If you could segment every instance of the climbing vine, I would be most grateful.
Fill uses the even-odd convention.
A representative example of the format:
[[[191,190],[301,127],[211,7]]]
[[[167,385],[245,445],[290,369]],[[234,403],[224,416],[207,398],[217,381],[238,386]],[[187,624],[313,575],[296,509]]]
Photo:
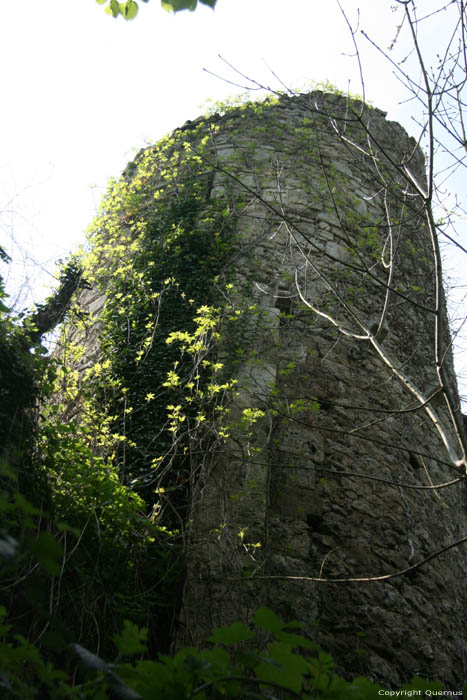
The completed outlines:
[[[260,698],[264,688],[280,686],[286,697],[374,697],[377,687],[364,680],[351,685],[331,673],[332,662],[304,637],[291,636],[272,613],[258,612],[252,619],[259,631],[258,649],[224,649],[253,639],[253,627],[239,622],[212,634],[213,649],[200,653],[190,649],[152,661],[158,653],[167,653],[178,614],[189,559],[187,542],[195,529],[203,490],[213,468],[226,475],[220,512],[202,513],[201,537],[235,565],[235,575],[222,582],[225,587],[248,586],[262,568],[267,575],[272,557],[294,561],[296,542],[283,542],[279,520],[271,517],[273,499],[280,503],[284,486],[292,495],[287,512],[303,529],[316,527],[317,557],[328,549],[330,537],[319,532],[320,516],[301,513],[303,473],[321,469],[319,439],[298,444],[292,432],[302,425],[337,431],[327,420],[335,399],[316,368],[320,359],[314,347],[291,343],[286,355],[278,350],[295,323],[303,338],[312,334],[338,344],[338,330],[350,335],[370,296],[375,309],[387,293],[375,276],[392,264],[390,241],[406,213],[405,199],[383,221],[368,213],[366,199],[345,192],[346,165],[322,153],[320,128],[308,115],[294,128],[294,186],[304,191],[314,225],[283,209],[286,188],[280,160],[263,138],[283,138],[282,104],[274,98],[262,104],[237,102],[216,106],[209,114],[141,152],[109,188],[90,230],[88,250],[80,252],[78,269],[86,284],[66,313],[54,358],[44,358],[41,349],[21,355],[33,399],[40,398],[31,470],[44,498],[27,498],[16,473],[6,466],[1,473],[8,494],[0,503],[2,525],[13,537],[5,540],[8,618],[3,627],[1,652],[14,670],[0,681],[12,693],[34,696],[34,687],[54,688],[55,697],[169,697],[235,697],[244,690]],[[272,280],[262,260],[271,239],[285,264]],[[394,286],[400,295],[420,296],[425,270],[411,278],[411,288]],[[218,130],[219,113],[230,133],[227,144]],[[307,185],[310,170],[319,168],[327,174]],[[275,601],[283,610],[288,598],[286,585]],[[7,346],[17,343],[13,323],[5,337]],[[281,445],[290,433],[295,442],[285,455]],[[26,658],[29,676],[22,681],[18,669]],[[320,273],[315,260],[326,257],[326,275]],[[20,636],[12,639],[9,624],[18,622]],[[369,329],[381,339],[384,330],[382,322]],[[325,477],[319,478],[314,494],[327,488]],[[337,319],[333,328],[319,326],[322,319]],[[145,655],[143,661],[127,662],[133,653]],[[250,121],[249,139],[241,132],[246,119]],[[388,201],[393,194],[389,185],[380,189]],[[114,654],[114,641],[119,650],[115,663],[104,661]],[[68,669],[78,679],[70,691]],[[309,390],[303,391],[303,376],[311,377]],[[257,174],[259,161],[265,166],[260,183]],[[311,303],[305,289],[317,291]],[[33,618],[36,602],[40,619]],[[264,631],[272,634],[266,645]]]
[[[221,200],[210,198],[213,174],[202,157],[209,148],[209,138],[194,131],[163,140],[157,147],[143,152],[127,169],[119,182],[111,182],[99,214],[90,229],[91,251],[82,255],[83,275],[106,299],[96,318],[77,302],[63,327],[56,358],[54,398],[43,406],[38,447],[43,468],[51,488],[56,518],[69,519],[84,532],[83,538],[101,562],[106,588],[113,571],[120,570],[120,582],[107,605],[141,624],[143,616],[154,615],[153,626],[159,629],[157,649],[168,643],[159,630],[171,626],[183,580],[185,530],[189,519],[193,480],[202,467],[203,455],[228,439],[226,400],[237,389],[226,368],[229,361],[218,359],[224,331],[240,325],[242,314],[231,298],[235,286],[229,282],[228,261],[236,248],[235,229],[236,203],[234,196]],[[87,337],[96,323],[100,333],[91,352]],[[135,585],[144,592],[130,601]],[[98,544],[87,541],[97,529]],[[89,596],[97,582],[89,582]]]

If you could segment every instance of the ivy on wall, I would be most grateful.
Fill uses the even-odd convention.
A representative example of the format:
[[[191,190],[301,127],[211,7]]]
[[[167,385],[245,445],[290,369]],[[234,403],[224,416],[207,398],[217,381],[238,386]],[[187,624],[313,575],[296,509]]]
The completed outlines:
[[[139,155],[117,182],[111,182],[97,218],[90,227],[89,251],[80,256],[86,280],[105,297],[105,305],[94,318],[77,299],[63,326],[59,351],[53,359],[23,354],[16,374],[25,379],[30,397],[41,396],[41,415],[32,453],[28,457],[42,501],[27,494],[9,464],[2,467],[2,480],[8,487],[0,503],[1,526],[13,540],[4,539],[2,572],[8,592],[3,601],[10,614],[1,627],[0,660],[6,670],[0,673],[0,686],[13,697],[35,698],[43,691],[56,698],[157,697],[238,697],[244,691],[255,697],[279,685],[284,697],[376,698],[380,687],[365,679],[349,682],[333,674],[331,659],[299,633],[291,632],[271,612],[258,611],[251,626],[239,623],[212,633],[212,647],[202,653],[190,648],[155,661],[155,654],[168,652],[184,577],[185,532],[191,517],[192,490],[206,460],[212,460],[234,431],[245,436],[253,456],[262,450],[253,440],[256,425],[266,417],[262,406],[250,405],[233,416],[229,410],[238,389],[234,375],[238,364],[263,362],[248,345],[253,328],[267,327],[268,319],[243,293],[229,263],[241,250],[235,226],[249,194],[224,177],[221,198],[212,195],[218,155],[212,137],[217,127],[214,115],[189,125]],[[306,412],[319,414],[319,400],[281,396],[281,381],[297,369],[292,359],[279,370],[277,386],[271,386],[270,416],[285,423]],[[354,249],[357,262],[367,253],[374,264],[382,250],[380,233],[370,220],[349,215],[343,224],[360,232]],[[261,115],[265,106],[236,105],[215,107],[228,115],[235,139],[235,120]],[[304,161],[317,158],[309,143],[313,125],[304,122],[301,147],[308,146]],[[6,419],[8,398],[14,394],[14,385],[0,394],[0,417]],[[7,331],[0,339],[11,350],[17,342],[13,326],[5,325]],[[240,158],[255,158],[254,137]],[[339,186],[339,174],[329,170],[330,188]],[[439,688],[419,680],[406,688]],[[266,124],[256,123],[251,135],[263,135]],[[251,554],[251,548],[241,534],[238,546]],[[268,126],[278,135],[282,134],[279,119]],[[291,316],[283,310],[278,323],[289,323]],[[349,290],[345,274],[339,282]]]
[[[213,173],[202,158],[210,143],[194,130],[163,141],[155,148],[144,152],[128,167],[120,181],[111,183],[99,214],[90,230],[91,251],[82,257],[85,279],[103,292],[107,302],[96,320],[77,302],[64,324],[57,356],[54,398],[43,406],[38,450],[53,494],[55,517],[72,521],[88,545],[90,556],[100,561],[99,579],[88,581],[87,595],[104,596],[108,610],[119,619],[123,613],[139,624],[152,617],[150,647],[160,651],[169,645],[169,634],[183,582],[184,529],[189,515],[190,491],[194,472],[199,466],[201,448],[226,438],[222,428],[224,396],[236,386],[225,374],[223,363],[216,360],[221,321],[231,325],[239,319],[225,300],[230,289],[224,269],[235,246],[234,229],[235,203],[210,199]],[[86,335],[95,322],[99,326],[98,350],[90,360]],[[92,613],[103,624],[101,609]],[[118,585],[111,582],[118,572]],[[90,541],[97,531],[98,542]],[[196,138],[196,151],[190,144]]]

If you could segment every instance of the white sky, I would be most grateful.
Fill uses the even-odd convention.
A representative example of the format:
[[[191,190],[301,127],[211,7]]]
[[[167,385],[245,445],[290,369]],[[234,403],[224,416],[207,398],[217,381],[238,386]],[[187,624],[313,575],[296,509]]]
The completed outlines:
[[[0,52],[3,102],[0,124],[0,242],[15,258],[14,284],[28,276],[34,300],[42,298],[51,275],[36,276],[40,269],[53,271],[53,262],[81,243],[109,177],[117,176],[138,149],[200,114],[207,98],[220,99],[240,91],[205,72],[204,67],[231,80],[236,79],[217,54],[256,80],[280,87],[268,69],[272,69],[289,87],[300,87],[314,81],[328,80],[344,90],[362,93],[350,33],[335,0],[219,0],[214,12],[203,5],[193,13],[183,12],[172,16],[162,10],[158,0],[140,4],[140,14],[133,22],[110,18],[94,0],[27,0],[3,2],[0,20]],[[416,135],[409,105],[399,105],[405,94],[387,62],[363,40],[361,44],[367,98]],[[341,0],[353,23],[357,18],[357,7],[361,10],[361,26],[385,48],[394,36],[396,20],[389,0]],[[435,52],[444,20],[439,16],[423,43]],[[433,0],[423,0],[426,7],[440,4]]]

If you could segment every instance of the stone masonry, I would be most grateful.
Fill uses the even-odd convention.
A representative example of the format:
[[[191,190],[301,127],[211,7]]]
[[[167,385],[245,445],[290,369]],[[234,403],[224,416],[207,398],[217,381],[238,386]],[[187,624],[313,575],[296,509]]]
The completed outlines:
[[[317,92],[232,110],[205,120],[202,133],[211,139],[212,184],[209,198],[235,202],[238,245],[228,268],[236,283],[235,304],[241,309],[256,305],[247,333],[248,351],[235,370],[239,389],[231,401],[231,421],[246,408],[258,409],[261,417],[246,430],[236,430],[200,474],[192,494],[187,551],[186,576],[175,645],[200,644],[212,627],[248,617],[260,605],[269,606],[285,619],[305,622],[312,637],[335,657],[341,671],[349,676],[364,674],[395,687],[417,674],[444,681],[446,688],[458,689],[466,677],[465,640],[467,597],[467,547],[455,547],[417,568],[410,568],[465,535],[466,500],[463,480],[441,489],[431,488],[462,476],[444,442],[460,451],[453,422],[439,388],[435,357],[435,297],[433,252],[423,205],[412,184],[425,182],[423,153],[398,124],[386,120],[383,113],[340,97]],[[443,300],[443,359],[456,412],[459,408]],[[106,295],[89,289],[80,300],[98,315]],[[382,580],[332,582],[336,579],[372,579],[408,569],[407,573]],[[98,353],[98,333],[95,329],[88,344]],[[227,339],[220,354],[230,356]]]

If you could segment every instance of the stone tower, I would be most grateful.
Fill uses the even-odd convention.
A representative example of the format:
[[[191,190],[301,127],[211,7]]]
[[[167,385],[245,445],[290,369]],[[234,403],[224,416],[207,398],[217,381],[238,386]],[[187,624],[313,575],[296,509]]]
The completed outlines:
[[[163,144],[143,150],[127,168],[106,202],[91,239],[89,274],[93,287],[80,296],[81,309],[92,313],[84,338],[87,366],[105,356],[113,363],[124,345],[115,344],[116,330],[102,337],[102,318],[131,282],[149,311],[139,317],[127,311],[126,340],[145,321],[150,340],[140,337],[133,375],[125,364],[125,381],[140,377],[131,390],[148,413],[154,408],[149,395],[164,393],[164,411],[153,416],[153,436],[146,431],[142,450],[136,418],[132,418],[134,462],[126,455],[124,478],[130,483],[158,485],[154,514],[167,509],[166,498],[184,525],[186,564],[175,645],[200,644],[211,627],[250,617],[255,608],[266,604],[284,618],[304,621],[314,639],[332,654],[346,675],[365,674],[395,686],[419,674],[458,688],[465,677],[464,643],[467,567],[466,545],[454,547],[423,564],[433,554],[465,536],[465,504],[459,406],[443,297],[436,287],[436,260],[422,191],[425,181],[423,153],[398,124],[386,121],[384,113],[340,96],[313,93],[241,106],[185,125]],[[181,358],[163,366],[160,376],[137,369],[156,349],[158,338],[168,353],[177,347]],[[190,319],[189,333],[173,314],[161,315],[170,293]],[[148,265],[162,270],[149,281]],[[169,433],[161,437],[160,415]],[[83,330],[71,332],[83,341]]]

